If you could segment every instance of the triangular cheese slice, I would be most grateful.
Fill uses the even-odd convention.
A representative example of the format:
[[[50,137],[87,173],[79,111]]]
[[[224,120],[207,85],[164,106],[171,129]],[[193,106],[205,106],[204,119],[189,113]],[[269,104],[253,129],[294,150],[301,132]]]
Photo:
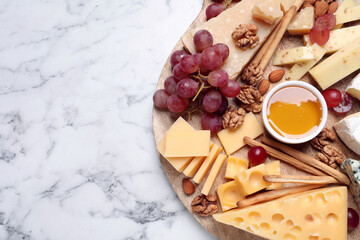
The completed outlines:
[[[268,239],[285,240],[347,240],[347,188],[343,187],[337,187],[318,189],[299,194],[287,196],[282,198],[241,209],[237,209],[226,212],[213,215],[216,221],[236,227],[254,234]]]

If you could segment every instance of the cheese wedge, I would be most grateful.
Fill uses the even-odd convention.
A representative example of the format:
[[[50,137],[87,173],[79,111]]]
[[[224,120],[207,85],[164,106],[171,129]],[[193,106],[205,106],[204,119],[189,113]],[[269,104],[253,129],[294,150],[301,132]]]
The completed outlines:
[[[182,173],[188,177],[192,178],[196,173],[199,169],[206,158],[207,157],[194,157],[190,163]],[[211,152],[211,150],[214,145],[214,143],[211,143],[210,150]]]
[[[346,90],[347,94],[348,93],[354,97],[360,100],[360,74],[358,74],[351,82],[347,87]]]
[[[326,53],[333,53],[346,46],[356,39],[360,37],[360,25],[355,26],[343,28],[335,30],[330,31],[330,36],[328,42],[321,46],[322,48],[326,50]],[[303,37],[304,45],[308,47],[312,46],[309,35],[304,35]]]
[[[231,181],[218,186],[217,191],[217,195],[218,195],[222,211],[224,212],[237,207],[237,202],[244,199],[244,196],[242,196],[235,181]]]
[[[247,136],[254,139],[263,133],[263,129],[262,127],[258,122],[255,116],[252,112],[245,114],[243,125],[237,129],[235,130],[231,130],[228,128],[222,130],[217,134],[227,154],[229,155],[233,153],[245,145],[245,143],[243,140],[244,137]]]
[[[266,163],[265,162],[265,167],[268,175],[281,175],[280,161],[274,161]],[[265,189],[267,190],[271,190],[278,189],[282,188],[282,184],[280,183],[270,183],[272,184]]]
[[[280,6],[281,0],[259,0],[255,5],[252,10],[252,13],[254,17],[262,20],[270,24],[272,24],[277,20],[284,16]]]
[[[216,221],[239,228],[246,231],[267,239],[280,240],[347,240],[347,190],[345,186],[319,189],[293,195],[287,196],[273,201],[262,203],[242,209],[236,209],[223,213],[214,214],[213,217]]]
[[[298,47],[296,48],[279,50],[275,52],[273,60],[273,65],[283,65],[297,63],[315,59],[315,57],[313,53],[313,49],[310,47]]]
[[[353,72],[360,68],[360,38],[357,39],[335,53],[326,59],[309,71],[312,76],[319,85],[323,90],[329,87],[339,81]]]
[[[226,170],[225,174],[225,178],[230,179],[234,179],[236,175],[241,173],[248,169],[249,161],[246,159],[234,156],[229,156],[227,162]]]
[[[224,163],[227,156],[223,154],[219,154],[214,163],[206,180],[201,191],[202,194],[207,195],[209,194],[212,187],[218,175],[223,164]]]
[[[285,74],[285,79],[288,80],[298,80],[302,78],[318,61],[320,61],[325,54],[326,51],[318,45],[314,44],[315,45],[312,45],[313,54],[315,58],[312,60],[306,61],[301,63],[297,63],[293,65],[289,71]]]
[[[252,12],[251,12],[257,1],[251,0],[243,0],[234,6],[224,11],[216,17],[211,19],[200,26],[184,34],[181,38],[185,48],[191,53],[195,53],[196,51],[193,41],[193,37],[198,30],[206,29],[213,35],[214,43],[224,43],[229,47],[230,53],[228,58],[221,68],[229,74],[230,78],[234,78],[239,74],[263,43],[274,28],[279,20],[277,20],[272,24],[265,23],[264,21],[258,19],[252,18]],[[251,49],[243,50],[237,47],[231,36],[231,34],[239,24],[248,24],[250,23],[255,24],[258,28],[257,34],[260,40],[258,45]]]
[[[295,35],[301,35],[308,34],[313,26],[315,18],[314,9],[313,7],[306,7],[296,14],[290,23],[287,29],[290,34]]]
[[[352,7],[345,9],[343,14],[335,15],[336,17],[336,24],[341,24],[350,22],[358,20],[360,20],[360,5]]]
[[[349,115],[334,125],[334,129],[335,129],[337,134],[345,144],[346,146],[355,152],[355,153],[360,155],[360,112]]]
[[[164,152],[165,154],[165,143],[166,135],[165,135],[158,144],[157,147],[158,152],[179,172],[182,172],[189,165],[193,158],[192,156],[190,157],[165,157]],[[189,124],[181,117],[179,117],[169,129],[166,133],[173,132],[194,131],[195,131],[190,124]]]
[[[210,144],[210,130],[201,130],[199,131],[177,132],[170,132],[166,134],[165,151],[164,155],[167,157],[176,157],[199,156],[208,156],[209,152]]]

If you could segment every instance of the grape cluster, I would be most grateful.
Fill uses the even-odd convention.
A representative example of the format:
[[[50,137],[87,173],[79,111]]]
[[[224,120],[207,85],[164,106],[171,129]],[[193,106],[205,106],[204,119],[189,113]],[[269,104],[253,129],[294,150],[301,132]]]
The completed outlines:
[[[170,58],[173,75],[168,77],[164,83],[164,89],[160,89],[155,92],[153,96],[154,104],[157,108],[170,111],[173,117],[178,117],[184,114],[190,114],[199,111],[203,111],[207,113],[203,116],[201,122],[203,129],[210,130],[213,134],[218,132],[222,128],[221,121],[221,117],[228,108],[228,97],[232,98],[238,95],[240,91],[240,86],[238,82],[229,78],[228,73],[220,68],[229,56],[229,49],[227,45],[222,43],[213,44],[213,37],[209,31],[205,30],[200,30],[194,36],[194,43],[197,53],[193,54],[189,54],[183,50],[178,50],[174,51]]]

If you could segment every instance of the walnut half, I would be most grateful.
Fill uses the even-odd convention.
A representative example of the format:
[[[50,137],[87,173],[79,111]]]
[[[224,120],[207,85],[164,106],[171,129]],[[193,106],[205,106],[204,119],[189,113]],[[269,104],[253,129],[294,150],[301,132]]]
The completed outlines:
[[[255,87],[247,85],[242,85],[241,88],[240,92],[236,98],[241,102],[241,107],[245,109],[246,111],[250,112],[257,113],[261,111],[261,103],[262,103],[264,99],[260,93]]]
[[[252,24],[240,24],[232,33],[232,37],[235,42],[236,46],[245,50],[249,48],[253,48],[257,46],[259,42],[259,37],[257,34],[258,27],[256,25]]]
[[[232,104],[224,114],[223,113],[222,120],[222,125],[225,130],[225,128],[229,128],[232,130],[234,130],[238,128],[243,124],[246,111],[242,108],[238,108],[238,109],[233,105]]]
[[[195,197],[191,204],[192,208],[192,211],[200,216],[209,216],[214,214],[217,213],[219,209],[217,203],[217,198],[215,194],[211,194],[207,196],[203,195],[198,195],[200,196]]]

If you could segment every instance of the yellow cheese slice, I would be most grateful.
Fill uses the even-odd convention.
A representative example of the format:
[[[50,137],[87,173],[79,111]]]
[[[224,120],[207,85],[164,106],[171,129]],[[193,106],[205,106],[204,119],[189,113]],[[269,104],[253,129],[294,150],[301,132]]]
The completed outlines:
[[[193,158],[194,157],[166,157],[164,156],[165,148],[165,143],[166,135],[165,135],[158,144],[157,147],[158,152],[179,172],[181,172],[189,165]],[[172,132],[193,131],[195,131],[190,124],[187,123],[183,118],[179,117],[169,129],[166,133]]]
[[[276,25],[279,20],[276,21],[271,25],[258,19],[252,18],[251,8],[253,8],[257,1],[251,0],[243,0],[234,6],[224,11],[216,17],[211,19],[195,29],[189,31],[182,36],[182,41],[186,49],[191,53],[195,53],[196,51],[193,41],[193,37],[196,32],[203,29],[208,30],[213,35],[214,43],[224,43],[229,47],[230,53],[228,58],[221,68],[227,72],[232,79],[237,76],[257,51]],[[236,46],[234,41],[230,35],[239,24],[248,24],[250,23],[255,24],[258,28],[257,34],[260,40],[258,45],[251,49],[243,50],[237,47]]]
[[[348,9],[348,8],[356,6],[356,2],[353,0],[344,0],[339,6],[338,8],[334,14],[336,16],[340,18],[345,14],[346,9]],[[339,29],[341,28],[343,24],[338,24],[332,29]]]
[[[326,50],[325,50],[315,43],[316,44],[312,45],[313,52],[315,59],[300,63],[298,63],[294,64],[291,68],[285,75],[285,79],[288,80],[298,80],[302,77],[319,61],[320,61],[325,54]]]
[[[206,180],[201,191],[202,194],[207,195],[209,194],[212,187],[219,173],[222,166],[225,161],[226,157],[227,156],[223,154],[219,154],[214,163]]]
[[[326,53],[333,53],[346,46],[350,44],[351,42],[360,37],[360,25],[355,26],[343,28],[335,30],[330,31],[330,36],[328,42],[321,46],[322,48],[326,50]],[[308,46],[308,47],[312,45],[309,35],[304,35],[303,37],[304,45]]]
[[[207,157],[194,157],[193,159],[183,172],[183,174],[187,176],[188,177],[192,178],[199,169],[206,158]],[[211,143],[210,150],[211,152],[211,150],[214,145],[214,143]]]
[[[275,200],[242,209],[237,209],[222,213],[212,215],[216,221],[236,227],[267,239],[280,240],[347,240],[347,190],[345,186],[336,187],[314,190],[303,193],[288,196]]]
[[[339,81],[353,72],[360,68],[360,38],[358,38],[347,46],[341,49],[326,59],[309,71],[312,76],[323,90],[329,87],[335,83]]]
[[[345,9],[343,14],[340,14],[336,15],[336,24],[341,24],[350,22],[358,20],[360,20],[360,5],[352,7]]]
[[[256,119],[255,115],[254,114],[250,112],[245,115],[244,120],[242,126],[235,130],[231,130],[228,128],[222,130],[217,134],[228,156],[229,155],[233,153],[245,145],[245,143],[243,140],[244,137],[247,136],[254,139],[263,133],[263,129]]]
[[[244,196],[242,196],[235,181],[231,181],[218,186],[217,191],[217,195],[218,195],[222,211],[224,212],[237,207],[237,202],[244,199]]]
[[[217,157],[222,150],[222,147],[218,146],[215,143],[209,154],[204,161],[200,168],[195,175],[193,179],[194,182],[199,184],[200,183],[201,183],[207,173]]]
[[[246,159],[234,156],[229,156],[227,160],[226,172],[225,173],[225,178],[230,179],[234,179],[236,175],[248,169],[249,161]]]
[[[313,49],[310,47],[295,47],[297,48],[279,50],[275,52],[273,60],[273,65],[283,65],[297,63],[315,59],[315,57],[313,53]]]
[[[252,10],[252,13],[254,17],[262,20],[270,24],[272,24],[277,20],[284,16],[280,6],[281,0],[261,0],[256,3]]]
[[[165,147],[165,151],[164,155],[167,157],[177,157],[200,156],[208,156],[209,152],[210,144],[210,130],[200,130],[198,131],[176,132],[169,132],[166,134]]]
[[[290,23],[287,29],[290,34],[295,35],[301,35],[308,34],[313,26],[315,18],[314,9],[313,7],[306,7],[296,14]]]
[[[281,175],[280,161],[276,160],[278,161],[274,161],[266,163],[265,164],[265,165],[268,175]],[[278,189],[282,188],[282,184],[280,183],[270,183],[272,184],[265,189],[267,190],[271,190]]]
[[[263,180],[263,176],[268,174],[266,169],[265,164],[261,164],[246,170],[243,172],[235,176],[235,181],[238,186],[239,190],[242,195],[242,196],[246,196],[252,194],[268,187],[272,184]]]

